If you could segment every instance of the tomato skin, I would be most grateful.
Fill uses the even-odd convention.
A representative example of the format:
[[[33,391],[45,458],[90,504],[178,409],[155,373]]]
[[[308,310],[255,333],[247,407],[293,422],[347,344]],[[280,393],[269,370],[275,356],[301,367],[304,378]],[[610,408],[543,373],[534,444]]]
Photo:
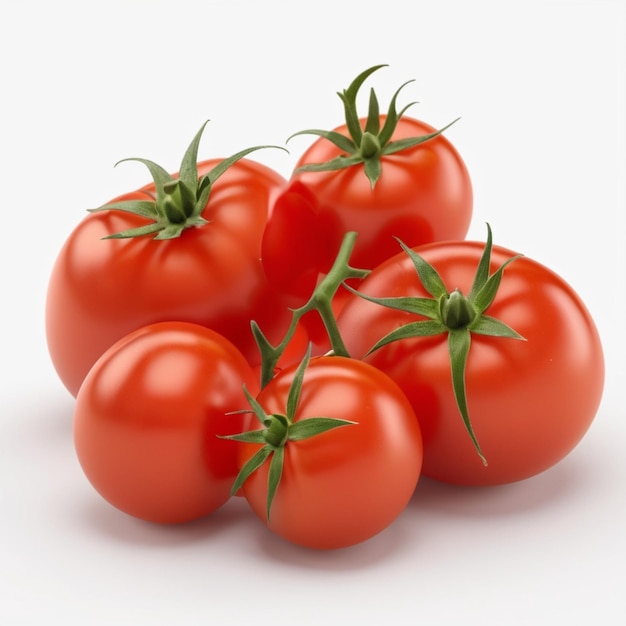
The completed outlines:
[[[49,281],[46,303],[46,333],[50,357],[60,378],[69,391],[75,396],[85,376],[98,357],[113,343],[133,330],[158,321],[177,320],[201,324],[211,328],[230,339],[254,365],[261,360],[250,329],[250,320],[255,319],[270,339],[280,340],[291,319],[286,302],[268,282],[260,260],[261,239],[271,203],[287,182],[278,173],[254,161],[242,159],[226,171],[215,183],[203,215],[210,223],[198,228],[187,228],[178,239],[156,240],[149,236],[127,239],[102,239],[107,235],[145,224],[144,218],[120,211],[105,211],[88,214],[69,235],[56,260]],[[115,199],[152,199],[154,189],[152,184]],[[221,161],[216,159],[199,163],[199,176]]]
[[[326,273],[332,265],[345,233],[352,230],[359,233],[351,258],[353,267],[371,269],[397,252],[397,243],[393,236],[399,236],[409,247],[447,239],[464,239],[469,228],[473,207],[473,192],[468,170],[457,150],[443,134],[413,148],[381,157],[382,173],[373,190],[361,164],[335,171],[317,172],[294,172],[283,192],[277,197],[263,240],[263,263],[270,280],[296,297],[306,297],[311,291],[318,273]],[[319,138],[302,154],[296,165],[296,169],[304,164],[326,162],[341,154],[339,148],[326,139]],[[419,136],[435,132],[433,127],[417,119],[402,117],[391,139]],[[347,127],[343,125],[334,130],[347,135]],[[381,126],[386,118],[381,115]]]
[[[360,543],[382,531],[401,513],[412,496],[419,478],[422,459],[421,433],[413,410],[397,385],[381,372],[361,361],[334,356],[313,358],[305,372],[304,383],[295,421],[316,416],[323,416],[351,420],[356,422],[301,441],[291,441],[286,444],[283,473],[271,507],[270,522],[266,520],[268,463],[261,466],[243,483],[243,493],[253,510],[272,532],[293,543],[315,549],[336,549]],[[268,413],[285,413],[287,396],[296,366],[281,371],[256,397]],[[258,445],[242,444],[240,466],[258,450]],[[259,428],[256,420],[249,427]]]
[[[156,523],[174,524],[192,521],[208,515],[228,501],[237,469],[238,443],[217,437],[243,427],[244,417],[225,414],[245,406],[244,383],[252,390],[258,389],[258,383],[249,364],[232,343],[210,329],[189,323],[162,322],[133,331],[105,352],[90,371],[77,395],[74,418],[74,444],[79,461],[86,476],[98,493],[116,508],[132,516]]]
[[[593,319],[581,299],[565,281],[548,268],[524,256],[507,266],[495,300],[485,313],[500,320],[521,334],[527,341],[473,335],[466,370],[466,384],[470,421],[489,466],[484,467],[465,429],[454,400],[446,335],[397,341],[367,356],[365,360],[390,375],[407,394],[416,412],[424,439],[424,476],[459,485],[490,485],[508,483],[531,477],[557,464],[576,446],[591,425],[600,403],[604,382],[604,359],[600,338]],[[349,353],[357,359],[392,329],[418,319],[418,316],[389,309],[354,296],[345,306],[338,321]],[[420,255],[436,268],[450,292],[457,287],[467,296],[484,245],[473,242],[447,242],[416,248]],[[374,296],[429,296],[421,287],[408,256],[402,252],[375,269],[359,286],[360,292]],[[515,253],[495,245],[492,254],[492,272]]]

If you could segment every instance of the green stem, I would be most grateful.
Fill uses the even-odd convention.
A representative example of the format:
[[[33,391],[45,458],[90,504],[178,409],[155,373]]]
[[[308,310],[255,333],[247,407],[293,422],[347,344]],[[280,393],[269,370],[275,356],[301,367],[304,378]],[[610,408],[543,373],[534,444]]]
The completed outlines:
[[[357,269],[350,266],[349,261],[357,236],[357,232],[351,231],[344,235],[340,248],[333,265],[328,273],[317,286],[306,304],[292,311],[292,317],[289,327],[280,343],[274,346],[268,341],[254,320],[251,325],[253,333],[262,356],[261,377],[262,388],[272,379],[277,363],[293,336],[300,320],[304,315],[314,310],[318,312],[326,329],[332,352],[337,355],[345,356],[349,355],[339,331],[332,307],[332,301],[338,289],[345,280],[352,278],[364,278],[370,270]]]

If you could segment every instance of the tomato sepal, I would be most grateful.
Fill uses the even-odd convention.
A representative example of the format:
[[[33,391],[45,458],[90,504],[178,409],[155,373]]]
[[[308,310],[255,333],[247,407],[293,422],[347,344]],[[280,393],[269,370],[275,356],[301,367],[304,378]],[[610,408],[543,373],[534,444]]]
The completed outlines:
[[[482,451],[470,420],[465,381],[465,370],[471,346],[471,334],[475,333],[495,337],[524,340],[525,338],[505,323],[490,316],[484,315],[485,311],[494,300],[505,269],[511,263],[523,255],[516,255],[508,259],[489,275],[492,245],[492,228],[487,224],[487,239],[475,273],[469,296],[464,296],[458,288],[450,292],[434,267],[415,250],[410,248],[397,238],[401,247],[410,258],[423,287],[433,298],[401,297],[390,298],[369,296],[347,285],[347,289],[359,297],[382,306],[422,316],[429,319],[410,322],[402,325],[383,336],[366,352],[365,357],[386,345],[399,340],[419,337],[434,336],[447,333],[451,377],[455,401],[466,430],[483,464],[487,467],[488,463]]]
[[[178,238],[186,228],[201,227],[210,222],[201,216],[207,205],[215,181],[234,164],[254,151],[269,148],[276,148],[288,152],[284,147],[272,145],[262,145],[246,148],[217,163],[210,171],[202,176],[198,176],[198,148],[204,130],[209,120],[206,120],[196,134],[184,154],[178,175],[172,175],[157,163],[145,158],[131,157],[119,160],[115,165],[129,161],[135,161],[141,163],[147,167],[152,177],[154,185],[154,200],[132,200],[108,203],[97,208],[87,209],[90,213],[111,210],[125,211],[150,219],[153,223],[107,235],[103,239],[119,239],[139,237],[156,233],[154,239],[160,240]]]
[[[337,94],[343,102],[346,128],[350,136],[344,135],[334,130],[328,131],[314,128],[299,131],[291,135],[286,142],[299,135],[315,135],[328,140],[345,153],[328,161],[319,163],[307,163],[298,167],[294,172],[316,172],[341,170],[362,163],[364,167],[364,171],[373,190],[382,172],[381,156],[394,154],[413,147],[437,137],[461,118],[457,118],[434,132],[423,135],[390,141],[400,119],[415,102],[411,102],[398,111],[396,105],[399,92],[413,80],[407,81],[398,88],[391,98],[382,130],[380,126],[380,109],[378,99],[374,90],[370,90],[368,114],[362,129],[358,113],[356,99],[361,86],[371,74],[386,65],[382,64],[368,68],[356,77],[348,87]]]
[[[264,428],[231,435],[219,435],[220,438],[255,444],[263,444],[261,448],[243,465],[232,486],[231,495],[235,495],[241,489],[248,478],[270,458],[270,464],[268,474],[268,488],[266,508],[266,518],[269,523],[272,503],[282,475],[285,449],[289,441],[300,441],[314,437],[333,429],[349,425],[356,425],[354,421],[322,416],[316,416],[295,422],[295,415],[300,397],[305,373],[311,358],[311,347],[309,343],[305,356],[299,364],[290,386],[287,399],[286,414],[268,414],[256,399],[244,387],[244,392],[255,416],[263,424]]]

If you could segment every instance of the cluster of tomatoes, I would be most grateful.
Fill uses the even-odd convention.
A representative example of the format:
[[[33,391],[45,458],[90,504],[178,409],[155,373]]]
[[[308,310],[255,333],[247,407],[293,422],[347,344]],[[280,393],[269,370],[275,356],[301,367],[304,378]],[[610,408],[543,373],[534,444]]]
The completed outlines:
[[[74,440],[77,456],[88,480],[102,497],[126,514],[157,523],[177,524],[207,516],[235,496],[244,497],[263,524],[288,541],[316,549],[340,548],[365,541],[389,526],[406,507],[421,476],[460,485],[494,485],[526,479],[551,467],[571,451],[587,431],[599,407],[604,381],[604,362],[599,334],[584,303],[563,279],[534,260],[493,245],[489,226],[484,244],[465,240],[472,216],[472,188],[467,168],[455,148],[440,131],[395,109],[399,88],[384,115],[372,89],[367,117],[357,116],[356,97],[363,82],[382,65],[363,71],[340,95],[346,123],[331,131],[305,130],[317,138],[299,160],[289,180],[248,156],[265,145],[244,150],[229,158],[197,162],[204,125],[193,139],[176,175],[143,158],[154,182],[89,212],[70,234],[52,269],[46,301],[46,332],[50,356],[59,377],[75,399]]]

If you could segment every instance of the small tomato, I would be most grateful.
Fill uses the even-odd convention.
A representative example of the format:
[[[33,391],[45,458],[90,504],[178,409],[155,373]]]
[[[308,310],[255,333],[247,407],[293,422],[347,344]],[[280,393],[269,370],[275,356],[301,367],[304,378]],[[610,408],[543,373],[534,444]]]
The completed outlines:
[[[237,461],[238,443],[217,437],[243,426],[243,416],[226,414],[239,408],[246,399],[243,388],[258,389],[258,383],[251,367],[237,348],[221,335],[203,326],[182,322],[161,322],[133,331],[104,352],[89,372],[76,398],[74,421],[74,445],[81,466],[87,478],[101,496],[118,509],[132,516],[154,522],[171,524],[191,521],[210,514],[226,502],[238,470]]]
[[[253,510],[272,532],[293,543],[314,549],[336,549],[360,543],[378,534],[395,520],[410,500],[419,479],[422,460],[422,438],[413,409],[399,386],[379,370],[364,362],[344,357],[324,356],[302,361],[279,372],[250,403],[263,426],[260,430],[254,430],[256,422],[251,418],[247,432],[233,437],[244,442],[240,458],[241,472],[234,488],[242,486],[244,495]]]

